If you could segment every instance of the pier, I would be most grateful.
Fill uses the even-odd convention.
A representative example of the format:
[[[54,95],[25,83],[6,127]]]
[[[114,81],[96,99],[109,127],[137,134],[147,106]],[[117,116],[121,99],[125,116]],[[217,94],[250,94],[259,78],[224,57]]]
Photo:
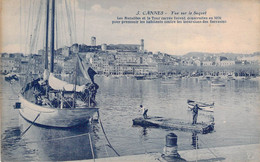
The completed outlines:
[[[258,161],[260,158],[260,151],[259,153],[260,144],[253,144],[249,145],[242,145],[234,146],[220,147],[203,149],[178,151],[181,157],[187,161],[242,161]],[[115,157],[95,159],[96,162],[120,161],[129,162],[165,162],[165,160],[161,158],[161,153],[150,153],[148,154],[135,155],[116,157]],[[213,155],[209,150],[209,149],[215,152],[217,154]],[[83,160],[87,162],[93,161],[93,159],[92,159],[88,160]]]
[[[152,153],[148,153],[137,155],[126,156],[114,157],[102,158],[98,159],[84,160],[85,161],[97,161],[101,162],[110,161],[120,161],[151,162],[169,162],[180,161],[178,162],[185,161],[258,161],[260,157],[260,151],[259,153],[260,144],[255,144],[243,145],[233,146],[219,147],[198,149],[198,148],[191,150],[186,150],[178,151],[177,136],[175,133],[170,133],[166,135],[166,142],[162,152]]]
[[[151,117],[147,119],[143,119],[142,117],[138,118],[133,119],[133,125],[135,126],[150,127],[166,129],[184,131],[188,132],[187,131],[205,134],[212,132],[214,129],[214,124],[213,122],[209,123],[198,123],[194,125],[191,123],[179,120],[174,119],[170,119],[159,117]]]

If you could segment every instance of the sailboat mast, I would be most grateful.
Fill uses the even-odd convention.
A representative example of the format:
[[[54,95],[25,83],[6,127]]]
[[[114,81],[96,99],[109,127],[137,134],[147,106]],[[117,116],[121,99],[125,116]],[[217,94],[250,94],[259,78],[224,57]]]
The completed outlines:
[[[51,22],[51,45],[50,43],[51,51],[51,61],[50,72],[53,73],[54,71],[54,35],[55,37],[54,29],[55,23],[54,25],[55,17],[55,0],[52,0],[52,8],[51,19],[52,17]]]
[[[75,106],[76,96],[76,91],[77,81],[77,77],[78,73],[77,75],[78,65],[78,60],[77,58],[75,69],[74,78],[75,79],[74,82],[73,92],[74,90],[73,97],[73,108],[75,108],[76,104]]]
[[[49,20],[49,0],[47,0],[46,15],[47,13],[46,18],[46,36],[45,51],[45,70],[49,69],[48,68],[48,37],[49,33],[48,35]]]

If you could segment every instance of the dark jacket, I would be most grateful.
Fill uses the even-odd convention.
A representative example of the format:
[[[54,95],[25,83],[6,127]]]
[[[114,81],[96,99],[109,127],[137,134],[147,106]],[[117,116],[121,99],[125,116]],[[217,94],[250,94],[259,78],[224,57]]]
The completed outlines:
[[[200,108],[196,105],[195,105],[192,110],[194,114],[197,114],[199,109],[201,110],[201,108]]]

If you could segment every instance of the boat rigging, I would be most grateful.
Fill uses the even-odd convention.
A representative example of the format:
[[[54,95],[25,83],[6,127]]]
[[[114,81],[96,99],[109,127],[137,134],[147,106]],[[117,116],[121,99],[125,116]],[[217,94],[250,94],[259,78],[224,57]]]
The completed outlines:
[[[74,71],[75,81],[73,85],[57,78],[54,73],[54,57],[55,51],[54,47],[55,37],[55,0],[47,0],[46,7],[46,28],[45,57],[45,61],[43,77],[40,77],[26,84],[22,89],[19,99],[21,103],[21,107],[19,110],[21,116],[27,120],[36,124],[45,126],[56,127],[73,127],[85,123],[98,111],[97,104],[96,99],[95,101],[97,91],[99,87],[94,81],[94,77],[96,73],[79,55],[77,52],[74,53],[77,60],[76,64],[78,64],[79,68],[82,73],[84,77],[88,82],[83,85],[76,85],[77,81],[77,73],[78,67]],[[50,41],[50,68],[49,70],[48,55],[49,31],[51,36]],[[51,20],[50,24],[51,28],[49,30],[49,16],[51,15]],[[50,8],[51,10],[51,14],[49,14]]]

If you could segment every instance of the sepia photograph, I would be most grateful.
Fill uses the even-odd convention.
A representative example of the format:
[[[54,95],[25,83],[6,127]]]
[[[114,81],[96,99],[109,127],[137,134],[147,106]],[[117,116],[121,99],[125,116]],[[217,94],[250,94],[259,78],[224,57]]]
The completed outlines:
[[[147,0],[0,0],[0,69],[1,161],[92,161],[105,162],[109,161],[150,162],[197,161],[248,161],[257,162],[260,158],[260,41],[260,0],[254,0]]]

